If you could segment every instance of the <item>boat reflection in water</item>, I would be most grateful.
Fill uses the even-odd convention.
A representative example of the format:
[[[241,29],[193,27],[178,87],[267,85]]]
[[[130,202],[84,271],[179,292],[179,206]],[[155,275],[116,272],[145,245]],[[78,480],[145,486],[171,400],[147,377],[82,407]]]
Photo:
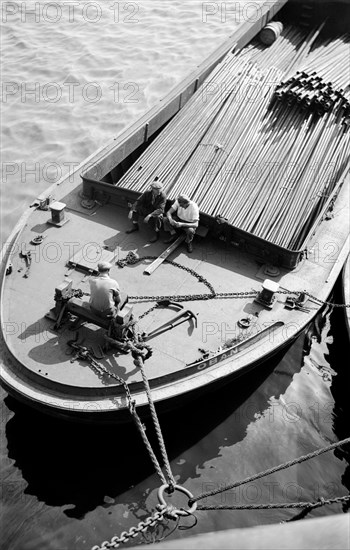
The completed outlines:
[[[340,349],[344,341],[340,310],[326,311],[287,350],[279,353],[267,364],[223,387],[220,392],[199,397],[175,413],[163,415],[161,420],[172,468],[178,482],[196,494],[206,490],[216,488],[305,453],[305,448],[324,446],[335,437],[341,439],[348,435],[344,413],[347,401],[345,391],[348,374],[344,366]],[[4,537],[14,529],[16,544],[43,544],[49,540],[58,541],[65,547],[83,548],[83,541],[90,546],[130,527],[150,516],[157,498],[156,493],[159,482],[137,430],[131,425],[114,427],[66,423],[27,409],[11,398],[6,398],[6,405],[15,413],[6,425],[9,458],[13,461],[9,471],[13,491],[7,498],[8,505],[13,505],[11,522],[7,522]],[[209,503],[224,504],[275,503],[341,496],[349,487],[349,462],[346,448],[315,458],[310,461],[212,498]],[[175,531],[171,538],[224,529],[274,523],[299,516],[297,510],[251,510],[238,512],[197,512],[198,524],[187,532]],[[307,517],[318,517],[341,512],[343,507],[339,504],[310,511]],[[36,524],[29,534],[17,523],[27,516],[29,509],[35,514]],[[156,446],[151,420],[146,420],[147,432]],[[326,367],[332,372],[331,381],[322,376]]]

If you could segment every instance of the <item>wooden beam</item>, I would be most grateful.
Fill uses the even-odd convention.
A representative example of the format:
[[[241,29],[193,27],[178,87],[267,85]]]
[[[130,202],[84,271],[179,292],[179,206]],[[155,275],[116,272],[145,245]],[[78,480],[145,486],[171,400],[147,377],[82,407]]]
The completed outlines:
[[[171,243],[169,247],[161,253],[159,257],[150,264],[144,271],[145,274],[151,275],[174,250],[184,241],[186,236],[184,232],[172,243]]]

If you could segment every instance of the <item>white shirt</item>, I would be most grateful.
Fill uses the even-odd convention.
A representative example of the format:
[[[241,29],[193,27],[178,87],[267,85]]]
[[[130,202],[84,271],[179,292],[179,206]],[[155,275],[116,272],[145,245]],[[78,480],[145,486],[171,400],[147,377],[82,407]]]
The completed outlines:
[[[197,205],[197,204],[192,201],[190,201],[188,207],[184,208],[179,205],[178,200],[176,200],[173,205],[172,208],[176,213],[179,218],[185,222],[194,223],[199,221],[199,209]]]
[[[106,274],[100,275],[98,277],[90,279],[90,305],[96,310],[102,312],[106,311],[113,308],[115,304],[114,299],[114,295],[120,292],[118,283],[113,279],[112,279]]]

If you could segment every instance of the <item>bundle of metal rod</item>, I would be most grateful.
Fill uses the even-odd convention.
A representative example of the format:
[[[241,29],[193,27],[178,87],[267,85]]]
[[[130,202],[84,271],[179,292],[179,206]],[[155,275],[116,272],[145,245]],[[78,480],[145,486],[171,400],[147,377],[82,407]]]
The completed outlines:
[[[297,250],[334,190],[338,177],[346,161],[346,153],[349,142],[350,111],[343,91],[334,90],[315,66],[318,49],[324,62],[321,66],[340,86],[343,77],[338,75],[341,67],[336,51],[342,42],[331,41],[333,54],[337,60],[333,67],[324,52],[319,27],[308,33],[290,28],[269,48],[249,46],[241,55],[229,54],[198,91],[145,151],[138,161],[117,184],[143,192],[157,176],[162,180],[168,197],[172,199],[184,192],[197,202],[202,212],[223,216],[233,225],[276,244]],[[309,67],[286,79],[285,73],[301,63]],[[313,109],[300,109],[309,102]],[[275,94],[277,82],[281,82]]]
[[[307,32],[303,30],[298,29],[291,25],[284,28],[280,36],[276,39],[274,43],[268,47],[264,45],[257,38],[253,43],[249,45],[241,52],[241,56],[245,57],[252,62],[257,62],[260,67],[267,68],[273,66],[283,71],[284,72],[295,56],[297,51],[304,45],[307,38]]]
[[[313,211],[318,212],[331,192],[346,161],[346,152],[349,145],[349,132],[335,118],[334,114],[329,113],[319,120],[302,119],[300,114],[294,115],[294,122],[289,121],[278,141],[278,146],[265,148],[263,156],[263,164],[253,185],[246,179],[235,188],[234,206],[245,201],[245,205],[235,214],[232,208],[221,212],[234,225],[284,247],[297,249],[301,239],[300,232],[309,225],[314,217]],[[274,171],[270,169],[273,162],[275,162]],[[288,150],[288,145],[292,140],[292,145]],[[278,155],[279,150],[285,153]]]
[[[296,203],[294,215],[290,216],[293,222],[294,232],[287,230],[289,222],[288,218],[284,220],[285,230],[273,240],[278,244],[296,250],[300,248],[315,219],[319,214],[338,183],[340,183],[339,178],[348,160],[347,158],[350,142],[350,132],[346,131],[346,127],[330,121],[328,137],[319,151],[315,150],[300,180],[299,187],[307,186],[307,193]],[[313,174],[312,167],[316,167]],[[331,114],[327,117],[335,116]]]
[[[219,114],[213,122],[203,140],[178,178],[174,191],[179,192],[185,185],[193,199],[200,204],[202,209],[208,211],[214,206],[216,199],[225,191],[221,187],[222,171],[229,168],[227,163],[232,151],[240,141],[254,135],[258,127],[254,128],[254,124],[258,124],[265,111],[273,90],[268,87],[277,70],[262,71],[248,64],[246,73],[242,75],[235,92],[231,94]],[[247,120],[251,120],[249,132],[247,132]],[[243,153],[243,144],[241,148]]]
[[[155,141],[151,149],[149,147],[138,163],[117,184],[137,190],[143,190],[157,177],[161,178],[167,185],[167,191],[171,193],[172,189],[184,168],[183,161],[191,157],[191,155],[203,141],[207,130],[225,101],[226,95],[232,93],[232,89],[236,84],[236,77],[240,75],[239,66],[246,63],[244,57],[237,57],[229,54],[212,75],[199,94],[195,95],[169,126],[166,134],[162,133]],[[300,46],[306,34],[289,27],[279,39],[280,48],[275,44],[272,48],[268,48],[269,52],[267,57],[266,48],[259,53],[267,59],[271,56],[271,52],[275,50],[276,60],[281,60],[283,51],[285,59],[289,62],[291,55],[294,55],[296,46]],[[225,156],[224,150],[216,146],[220,139],[216,139],[215,143],[211,139],[206,142],[215,144],[211,146],[216,161],[219,157],[218,152]],[[206,163],[212,172],[214,158]],[[200,145],[206,148],[208,153],[210,146]],[[183,185],[184,177],[179,184]],[[196,188],[200,184],[197,180]],[[173,192],[176,196],[177,189]],[[270,86],[274,84],[272,80]]]
[[[301,64],[309,54],[312,48],[317,41],[322,30],[324,28],[325,22],[322,22],[316,29],[312,29],[305,39],[305,40],[301,47],[297,51],[295,56],[294,56],[285,70],[285,76],[292,74]]]
[[[327,50],[320,45],[309,54],[300,65],[301,69],[296,74],[284,81],[276,87],[275,96],[280,101],[286,101],[290,104],[296,102],[300,104],[300,108],[315,111],[321,115],[325,111],[332,109],[337,111],[345,106],[344,116],[348,118],[350,111],[350,72],[348,64],[344,63],[344,59],[348,59],[350,52],[350,35],[344,35],[334,40],[327,40]]]
[[[246,68],[247,63],[230,53],[211,75],[209,80],[203,85],[199,93],[195,94],[186,105],[168,125],[166,132],[162,132],[140,158],[138,162],[130,169],[118,183],[118,185],[141,191],[145,189],[157,176],[166,184],[167,192],[170,192],[182,168],[200,142],[227,99],[237,80]]]
[[[350,51],[350,34],[344,34],[335,39],[327,42],[327,48],[319,47],[312,50],[303,64],[302,69],[308,73],[315,71],[326,82],[332,82],[333,86],[338,89],[343,89],[349,84],[350,78],[350,73],[349,64],[345,61],[349,59]]]

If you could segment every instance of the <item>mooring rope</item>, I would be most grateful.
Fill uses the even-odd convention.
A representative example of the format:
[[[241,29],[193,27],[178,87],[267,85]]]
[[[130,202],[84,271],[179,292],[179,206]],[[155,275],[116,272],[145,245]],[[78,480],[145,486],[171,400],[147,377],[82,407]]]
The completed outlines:
[[[168,483],[163,473],[157,458],[153,450],[150,442],[146,434],[145,429],[136,410],[135,402],[132,397],[128,384],[122,377],[110,371],[103,365],[95,361],[92,350],[77,343],[78,332],[76,338],[66,343],[76,350],[76,356],[70,361],[73,362],[76,358],[89,362],[92,369],[99,377],[108,376],[115,380],[124,388],[127,402],[127,406],[133,420],[139,431],[146,448],[157,473],[163,485]],[[142,353],[142,351],[134,346],[131,349],[133,353],[138,354]]]
[[[160,465],[146,434],[145,429],[138,414],[134,411],[130,410],[133,419],[139,431],[146,448],[157,473],[163,484],[168,483],[164,475]]]
[[[317,501],[313,502],[302,502],[284,503],[280,503],[254,504],[232,505],[201,505],[197,507],[197,510],[205,511],[214,510],[247,510],[270,509],[285,509],[306,508],[311,509],[320,507],[329,504],[337,503],[346,502],[350,501],[350,496],[346,494],[346,496],[327,499],[320,497]]]
[[[287,468],[320,455],[331,450],[346,444],[350,442],[350,438],[347,438],[339,442],[334,443],[328,446],[302,456],[269,469],[251,476],[242,480],[231,483],[222,488],[216,490],[204,492],[197,496],[189,500],[190,505],[204,498],[218,494],[255,480],[268,475]]]
[[[176,482],[172,473],[172,472],[164,441],[164,439],[155,407],[152,397],[151,391],[147,377],[144,368],[144,362],[142,356],[138,355],[136,361],[137,364],[141,372],[142,377],[144,386],[147,396],[150,409],[151,415],[158,440],[159,445],[163,460],[164,465],[168,478],[165,482],[169,485],[170,491],[175,486]]]

